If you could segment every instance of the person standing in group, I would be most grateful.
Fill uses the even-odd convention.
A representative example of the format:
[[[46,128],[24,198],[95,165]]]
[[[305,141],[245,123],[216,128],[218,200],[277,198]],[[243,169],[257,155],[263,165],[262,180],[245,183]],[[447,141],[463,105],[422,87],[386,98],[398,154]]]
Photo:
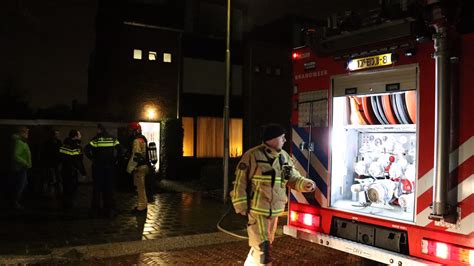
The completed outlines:
[[[313,192],[316,187],[315,182],[302,176],[295,168],[292,160],[288,153],[282,149],[285,142],[285,130],[278,124],[269,124],[264,128],[263,137],[263,143],[248,150],[242,157],[237,167],[235,174],[234,188],[231,192],[231,197],[234,208],[237,213],[248,217],[248,224],[247,228],[249,239],[250,250],[244,265],[270,265],[272,261],[271,254],[271,247],[277,226],[278,217],[284,212],[287,199],[286,186],[304,192]]]
[[[29,134],[29,129],[25,126],[19,126],[16,131],[12,136],[12,161],[10,177],[11,179],[12,188],[14,188],[12,195],[12,207],[16,209],[23,209],[23,207],[20,203],[24,190],[28,182],[27,177],[28,169],[32,168],[31,152],[29,146],[27,142]]]
[[[133,175],[134,185],[136,186],[138,198],[137,206],[132,210],[132,213],[138,215],[145,215],[147,212],[147,198],[145,184],[145,177],[149,170],[149,159],[147,149],[147,139],[141,134],[142,132],[140,124],[136,122],[129,123],[129,133],[133,140],[130,151],[130,156],[127,167],[127,172]]]
[[[102,214],[107,217],[111,218],[115,217],[114,185],[115,171],[117,159],[122,155],[119,141],[108,133],[105,127],[101,124],[99,124],[97,130],[97,134],[86,146],[84,150],[85,154],[92,162],[93,191],[90,217],[96,217]]]
[[[63,208],[68,209],[73,208],[75,204],[75,200],[78,188],[79,182],[79,177],[85,177],[86,174],[83,162],[83,153],[80,144],[82,137],[80,131],[73,129],[70,130],[68,138],[65,139],[63,145],[60,149],[61,159],[62,165],[61,170],[61,174],[63,182],[64,189],[63,200]]]
[[[59,138],[60,132],[57,130],[52,129],[48,138],[43,145],[41,152],[41,161],[43,165],[43,176],[41,182],[41,189],[44,195],[55,197],[60,197],[63,192],[63,186],[61,178],[59,171],[60,159],[60,155],[59,151],[62,144]]]

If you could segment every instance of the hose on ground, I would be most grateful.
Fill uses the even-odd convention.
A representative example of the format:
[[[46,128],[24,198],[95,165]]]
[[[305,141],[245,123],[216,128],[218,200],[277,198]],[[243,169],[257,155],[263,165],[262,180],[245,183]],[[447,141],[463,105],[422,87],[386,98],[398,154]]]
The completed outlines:
[[[248,236],[246,236],[240,235],[225,229],[221,226],[221,223],[225,217],[229,214],[232,208],[232,204],[229,204],[229,206],[220,219],[217,223],[216,225],[218,230],[224,233],[240,239],[248,239]]]

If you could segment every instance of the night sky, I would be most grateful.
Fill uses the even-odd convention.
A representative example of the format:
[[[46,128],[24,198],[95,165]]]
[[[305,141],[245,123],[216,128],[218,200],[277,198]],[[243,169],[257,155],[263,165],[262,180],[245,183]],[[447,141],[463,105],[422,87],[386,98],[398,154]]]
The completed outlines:
[[[58,0],[39,1],[31,0],[7,0],[2,2],[2,6],[0,10],[1,28],[0,56],[2,59],[0,81],[4,84],[6,80],[10,80],[15,91],[26,97],[32,107],[46,107],[59,104],[71,105],[72,100],[76,99],[80,103],[85,103],[87,99],[88,67],[90,54],[93,48],[95,36],[94,21],[97,8],[94,0],[70,0],[66,1]],[[6,89],[2,85],[1,89]]]
[[[0,12],[0,31],[1,37],[0,48],[0,57],[3,61],[0,65],[0,92],[4,92],[8,88],[27,101],[32,108],[47,108],[57,105],[70,105],[75,100],[80,104],[87,103],[88,70],[89,62],[95,43],[95,19],[97,11],[97,0],[50,0],[46,1],[30,0],[3,0]],[[281,0],[261,0],[257,1],[245,0],[233,1],[238,6],[248,6],[247,14],[242,18],[245,31],[256,25],[261,25],[288,14],[295,14],[310,18],[319,18],[324,20],[328,14],[355,6],[360,7],[369,6],[378,1],[346,1],[342,0],[322,1],[300,0],[291,1]],[[151,2],[160,0],[146,0]],[[208,1],[213,4],[217,1]]]

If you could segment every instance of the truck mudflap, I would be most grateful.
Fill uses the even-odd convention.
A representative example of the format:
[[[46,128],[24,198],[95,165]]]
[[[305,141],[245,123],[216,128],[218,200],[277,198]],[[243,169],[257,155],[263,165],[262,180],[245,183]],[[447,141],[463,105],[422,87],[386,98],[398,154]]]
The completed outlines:
[[[338,250],[362,257],[372,260],[390,265],[442,265],[437,263],[436,263],[397,253],[371,246],[366,245],[348,240],[317,232],[312,232],[309,230],[299,228],[287,225],[283,227],[284,234],[291,236],[298,239],[302,239],[310,242],[315,243]]]

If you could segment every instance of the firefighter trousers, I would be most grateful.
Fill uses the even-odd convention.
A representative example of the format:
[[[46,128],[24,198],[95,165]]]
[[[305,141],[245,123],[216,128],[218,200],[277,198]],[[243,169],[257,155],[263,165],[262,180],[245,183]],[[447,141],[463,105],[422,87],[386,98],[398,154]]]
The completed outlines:
[[[248,255],[244,265],[271,265],[272,258],[271,257],[271,243],[273,242],[278,222],[278,217],[271,217],[249,213],[248,218],[247,230],[249,238],[249,245],[251,248]]]
[[[139,211],[143,210],[147,208],[147,198],[145,184],[145,177],[148,172],[148,166],[144,165],[143,165],[136,168],[133,173],[134,183],[136,187],[138,196],[137,209]]]

